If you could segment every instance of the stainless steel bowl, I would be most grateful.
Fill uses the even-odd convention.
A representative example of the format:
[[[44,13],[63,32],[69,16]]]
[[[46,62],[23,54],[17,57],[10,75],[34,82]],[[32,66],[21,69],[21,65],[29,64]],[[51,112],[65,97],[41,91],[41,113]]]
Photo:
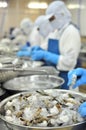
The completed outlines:
[[[0,89],[0,97],[5,94],[5,89],[4,91],[1,87]]]
[[[59,87],[64,83],[64,79],[61,78],[56,76],[50,75],[35,75],[31,76],[28,76],[15,78],[4,83],[3,86],[6,90],[19,92],[26,91],[32,91],[40,89],[44,89],[42,90],[47,89],[57,88]]]
[[[1,120],[5,123],[6,127],[10,130],[86,130],[86,121],[83,121],[83,122],[71,125],[64,126],[58,127],[32,127],[19,125],[6,121],[6,119],[4,117],[4,111],[3,110],[5,102],[6,103],[14,98],[18,97],[20,94],[25,94],[29,92],[22,92],[24,93],[20,93],[7,98],[0,103],[0,116]],[[86,98],[86,95],[84,95],[79,93],[73,92],[75,91],[63,90],[55,90],[59,93],[60,92],[70,93],[75,95],[79,97],[80,95],[82,98]],[[45,90],[49,92],[50,91],[56,91],[52,89],[53,90]]]
[[[0,101],[6,98],[8,95],[6,91],[4,89],[0,88]]]

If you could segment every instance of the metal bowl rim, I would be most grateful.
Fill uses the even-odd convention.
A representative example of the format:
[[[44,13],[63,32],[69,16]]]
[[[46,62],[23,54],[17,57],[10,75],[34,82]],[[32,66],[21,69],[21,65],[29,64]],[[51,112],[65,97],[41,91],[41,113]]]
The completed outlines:
[[[53,88],[58,88],[60,86],[64,84],[65,81],[64,81],[64,79],[58,76],[55,76],[55,75],[48,75],[49,76],[49,78],[54,78],[57,81],[57,80],[61,80],[61,83],[58,85],[57,83],[55,83],[56,85],[55,84]],[[28,90],[21,90],[21,89],[18,89],[16,90],[16,89],[13,89],[9,87],[6,87],[6,83],[9,84],[9,82],[11,82],[12,80],[14,80],[14,79],[19,79],[16,77],[14,79],[12,79],[6,82],[3,84],[3,88],[7,90],[12,90],[12,91],[19,91],[19,92],[23,92],[23,91],[29,91],[29,89]],[[45,75],[31,75],[31,76],[27,76],[27,77],[30,77],[30,78],[33,77],[33,78],[38,76],[38,78],[41,78],[41,76],[45,76]],[[42,82],[42,83],[50,84],[49,81],[50,79],[46,80],[47,82],[43,82],[42,80],[41,82],[38,83],[41,83]],[[29,83],[33,83],[34,82],[34,83],[37,83],[37,81],[33,81],[33,82],[32,81],[29,81]],[[22,77],[19,77],[19,78],[22,78]],[[48,89],[51,89],[51,88],[48,88]],[[52,82],[51,83],[52,84]],[[46,75],[47,76],[47,75]],[[40,81],[40,80],[39,80]],[[16,86],[16,85],[15,85]]]
[[[18,127],[26,128],[35,129],[33,128],[38,129],[42,129],[40,128],[45,129],[50,129],[63,128],[73,127],[79,125],[86,123],[86,121],[81,122],[71,125],[62,126],[56,127],[37,127],[33,126],[35,127],[27,126],[19,125],[8,121],[4,119],[4,118],[0,113],[0,118],[5,122],[10,123],[8,124],[14,125]],[[21,92],[17,94],[15,94],[13,95],[8,97],[8,98],[5,99],[0,102],[0,109],[7,101],[11,100],[11,99],[16,97],[20,95],[20,94],[24,94],[31,93],[33,92]],[[79,95],[86,98],[86,94],[81,93],[69,90],[65,90],[57,89],[56,91],[72,93],[78,95]],[[54,90],[55,92],[55,90],[54,89],[50,89],[50,90]],[[45,91],[50,91],[46,89]]]

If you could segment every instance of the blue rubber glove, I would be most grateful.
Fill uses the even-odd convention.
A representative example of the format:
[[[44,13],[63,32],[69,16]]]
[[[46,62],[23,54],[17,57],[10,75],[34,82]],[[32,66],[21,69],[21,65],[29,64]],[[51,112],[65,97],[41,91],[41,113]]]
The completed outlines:
[[[58,55],[51,53],[47,51],[41,50],[37,51],[33,51],[31,55],[32,60],[38,60],[36,61],[40,60],[44,60],[48,62],[52,63],[56,65],[58,63],[59,57]]]
[[[74,86],[72,87],[74,88],[79,87],[81,85],[85,85],[86,83],[86,69],[80,68],[76,68],[78,69],[75,69],[69,72],[68,75],[68,86],[70,86],[72,79],[73,75],[76,75],[78,77],[79,76],[81,78],[77,79],[77,80]]]
[[[81,104],[78,110],[78,111],[82,117],[86,117],[86,102],[85,102]]]
[[[18,57],[27,56],[25,57],[31,56],[31,51],[21,51],[17,52],[17,54]]]
[[[33,51],[43,50],[41,47],[36,45],[37,46],[32,46],[31,49]]]
[[[28,45],[25,45],[21,47],[20,50],[21,51],[27,51],[29,47],[26,46]]]

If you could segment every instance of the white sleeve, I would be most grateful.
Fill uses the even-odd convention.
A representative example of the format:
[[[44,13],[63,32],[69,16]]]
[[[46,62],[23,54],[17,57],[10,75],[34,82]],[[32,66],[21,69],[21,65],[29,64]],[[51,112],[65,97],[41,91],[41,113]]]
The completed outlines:
[[[32,31],[28,37],[28,41],[30,42],[31,46],[37,45],[41,46],[40,45],[42,41],[42,37],[39,33],[36,27],[35,26],[32,30]]]
[[[60,53],[59,60],[57,65],[57,69],[59,70],[68,71],[72,69],[76,66],[78,57],[79,55],[80,50],[81,46],[81,44],[80,35],[78,31],[75,27],[71,26],[67,28],[63,33],[63,34],[60,39],[59,45]]]
[[[44,48],[42,49],[47,50],[48,46],[48,38],[44,38],[42,41],[40,46],[42,47],[40,48]]]

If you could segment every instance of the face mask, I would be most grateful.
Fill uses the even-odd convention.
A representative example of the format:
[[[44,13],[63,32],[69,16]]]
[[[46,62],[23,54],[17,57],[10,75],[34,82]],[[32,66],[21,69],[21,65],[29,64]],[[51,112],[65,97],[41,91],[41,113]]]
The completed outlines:
[[[55,18],[52,22],[51,20],[51,25],[54,29],[58,29],[58,30],[62,29],[65,25],[71,22],[71,14],[67,8],[66,7],[64,3],[65,2],[59,1],[54,1],[56,2],[52,2],[48,7],[46,11],[46,15],[48,16],[48,15],[52,14],[56,17]]]
[[[49,22],[50,21],[45,21],[47,22],[42,23],[39,28],[39,30],[40,34],[44,37],[46,37],[50,34],[49,33],[53,32],[53,29]]]
[[[23,28],[22,30],[25,35],[29,35],[30,31],[31,31],[31,27],[27,28]]]

